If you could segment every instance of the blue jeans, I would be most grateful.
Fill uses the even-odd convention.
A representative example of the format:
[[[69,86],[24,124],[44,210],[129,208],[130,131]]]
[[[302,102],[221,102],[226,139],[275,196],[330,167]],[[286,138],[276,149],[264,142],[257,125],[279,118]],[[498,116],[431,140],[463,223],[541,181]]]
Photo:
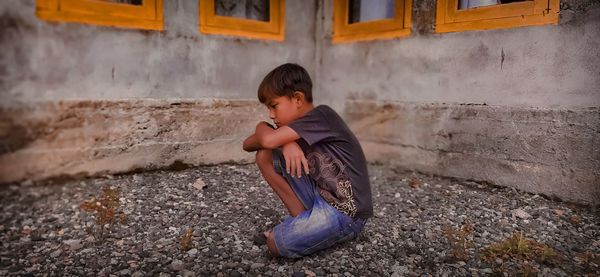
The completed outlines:
[[[280,224],[273,229],[275,243],[279,253],[282,257],[298,258],[332,246],[337,243],[355,238],[362,231],[367,219],[359,218],[353,218],[339,211],[333,207],[322,198],[318,192],[314,181],[307,175],[303,172],[301,177],[297,178],[293,177],[285,171],[285,160],[279,148],[272,151],[273,163],[276,172],[284,177],[300,200],[305,207],[307,209],[295,217],[288,217]]]

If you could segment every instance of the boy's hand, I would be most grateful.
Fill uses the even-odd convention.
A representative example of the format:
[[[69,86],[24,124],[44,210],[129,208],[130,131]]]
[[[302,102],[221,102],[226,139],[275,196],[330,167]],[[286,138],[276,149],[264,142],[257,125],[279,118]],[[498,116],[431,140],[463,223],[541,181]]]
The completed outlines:
[[[294,141],[287,143],[282,146],[282,153],[284,157],[286,164],[286,172],[294,178],[294,173],[298,175],[295,177],[300,177],[302,172],[302,167],[304,167],[305,174],[309,174],[309,170],[308,163],[307,159],[306,159],[302,150],[298,144]]]
[[[262,121],[258,123],[255,129],[255,132],[257,132],[263,128],[268,127],[270,128],[265,130],[274,130],[275,128],[275,127],[265,121]]]

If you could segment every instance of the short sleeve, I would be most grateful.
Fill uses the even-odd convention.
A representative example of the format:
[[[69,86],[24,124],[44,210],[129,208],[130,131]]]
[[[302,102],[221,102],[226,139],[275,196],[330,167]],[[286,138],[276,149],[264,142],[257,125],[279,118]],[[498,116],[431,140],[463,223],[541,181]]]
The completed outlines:
[[[288,126],[296,132],[310,145],[335,137],[335,131],[331,126],[331,117],[328,121],[327,110],[322,106],[318,106],[303,116],[288,124]]]

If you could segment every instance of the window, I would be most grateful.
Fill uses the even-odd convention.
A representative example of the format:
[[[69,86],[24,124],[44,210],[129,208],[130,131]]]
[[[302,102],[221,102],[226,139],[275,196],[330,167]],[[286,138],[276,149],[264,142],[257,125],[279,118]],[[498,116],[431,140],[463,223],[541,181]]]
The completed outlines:
[[[283,41],[285,37],[285,0],[200,0],[200,32],[210,34],[220,34],[272,40]]]
[[[335,0],[334,5],[333,40],[335,43],[398,37],[407,36],[410,34],[411,13],[412,0]]]
[[[163,0],[36,0],[36,16],[41,19],[45,20],[74,22],[101,25],[144,29],[159,30],[163,30]]]
[[[559,15],[559,0],[438,0],[436,24],[436,32],[438,33],[473,30],[479,30],[549,24],[557,24]]]

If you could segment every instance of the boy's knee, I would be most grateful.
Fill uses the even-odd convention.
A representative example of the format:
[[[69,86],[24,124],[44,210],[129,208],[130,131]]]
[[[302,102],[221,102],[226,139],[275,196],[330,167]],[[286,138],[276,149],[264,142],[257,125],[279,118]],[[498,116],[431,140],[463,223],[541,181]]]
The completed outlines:
[[[268,165],[272,165],[272,155],[271,150],[267,149],[261,149],[257,151],[256,156],[255,163],[260,167],[262,167]]]

